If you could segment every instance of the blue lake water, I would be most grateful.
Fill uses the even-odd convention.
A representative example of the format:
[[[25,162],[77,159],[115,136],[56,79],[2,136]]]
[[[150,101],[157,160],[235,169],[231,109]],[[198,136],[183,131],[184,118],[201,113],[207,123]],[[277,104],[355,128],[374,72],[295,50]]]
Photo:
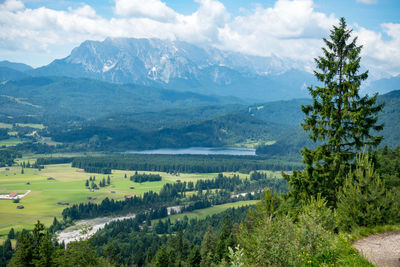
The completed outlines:
[[[170,148],[156,149],[152,150],[134,151],[127,151],[124,153],[131,154],[154,154],[175,155],[183,154],[196,155],[233,155],[252,156],[256,155],[255,153],[255,149],[246,148],[228,147],[215,148],[205,147],[192,147],[188,148],[176,149]]]

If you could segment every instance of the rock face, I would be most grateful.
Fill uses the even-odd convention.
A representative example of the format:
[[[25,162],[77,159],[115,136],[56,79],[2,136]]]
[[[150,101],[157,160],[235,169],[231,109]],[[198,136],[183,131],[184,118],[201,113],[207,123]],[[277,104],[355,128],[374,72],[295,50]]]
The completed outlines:
[[[34,70],[30,73],[37,76],[64,76],[93,78],[115,83],[133,83],[143,85],[152,85],[184,91],[192,91],[200,93],[223,95],[251,98],[260,98],[264,100],[286,99],[306,96],[308,91],[303,88],[313,79],[312,75],[303,71],[292,69],[293,63],[276,57],[265,57],[249,56],[234,52],[223,51],[210,47],[199,47],[185,42],[154,39],[108,38],[103,41],[86,41],[72,51],[68,57],[54,61],[48,65]]]

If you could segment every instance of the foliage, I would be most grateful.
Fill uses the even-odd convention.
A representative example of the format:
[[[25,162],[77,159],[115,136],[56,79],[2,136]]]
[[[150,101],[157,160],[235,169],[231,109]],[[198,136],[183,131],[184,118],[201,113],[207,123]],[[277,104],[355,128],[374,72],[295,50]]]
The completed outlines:
[[[49,232],[45,230],[44,225],[38,221],[32,233],[27,232],[23,231],[18,235],[17,246],[15,253],[12,259],[11,258],[10,266],[54,266],[54,260],[53,256],[54,254],[55,248],[52,242]]]
[[[387,224],[399,222],[398,214],[399,208],[399,202],[393,191],[387,189],[379,174],[377,174],[371,159],[367,153],[363,153],[358,156],[356,162],[356,168],[349,173],[346,178],[343,186],[338,193],[338,203],[336,212],[340,223],[340,228],[344,230],[350,230],[356,227],[363,226],[370,226]]]
[[[94,235],[91,241],[101,255],[105,257],[109,254],[108,246],[112,246],[114,263],[122,265],[157,266],[201,266],[210,266],[210,264],[217,264],[224,260],[224,256],[221,255],[216,248],[219,247],[222,252],[228,251],[227,245],[235,247],[237,243],[234,239],[229,238],[234,236],[236,230],[237,224],[243,221],[248,210],[248,206],[235,209],[229,209],[219,214],[213,215],[201,220],[193,219],[189,220],[186,216],[183,220],[172,222],[168,219],[161,221],[164,229],[161,234],[156,234],[156,226],[151,229],[144,227],[140,230],[139,225],[143,225],[143,218],[147,215],[140,215],[134,219],[115,222],[105,226],[105,228]]]
[[[377,113],[383,109],[383,104],[376,104],[377,94],[371,98],[367,95],[360,98],[359,91],[361,82],[368,77],[367,71],[359,74],[361,46],[356,45],[357,38],[350,40],[352,30],[347,29],[346,21],[342,17],[338,27],[334,26],[330,36],[330,40],[324,39],[326,47],[322,48],[324,55],[315,59],[319,71],[313,71],[320,82],[324,83],[324,87],[309,87],[309,91],[313,99],[313,104],[302,106],[302,111],[307,115],[302,126],[309,133],[309,137],[315,142],[322,142],[314,150],[307,148],[301,150],[306,167],[303,172],[295,172],[293,176],[286,176],[292,188],[292,196],[299,198],[310,196],[315,196],[319,193],[328,200],[330,205],[335,205],[337,201],[337,191],[343,184],[345,175],[350,169],[356,153],[366,145],[376,146],[380,143],[383,137],[373,135],[372,130],[379,131],[384,126],[377,124]]]
[[[264,187],[268,186],[279,192],[285,192],[288,190],[286,181],[282,179],[272,178],[265,178],[251,182],[247,179],[241,179],[237,176],[229,178],[219,174],[215,179],[205,180],[199,179],[194,185],[192,182],[168,183],[163,186],[159,193],[151,192],[153,191],[146,192],[141,196],[136,195],[128,199],[121,201],[106,198],[100,204],[90,203],[84,203],[76,204],[63,210],[62,214],[64,219],[68,218],[73,220],[125,213],[134,213],[152,209],[154,212],[154,218],[162,218],[161,214],[163,214],[167,206],[184,205],[181,211],[189,211],[206,208],[212,206],[247,199],[253,199],[258,196]],[[253,193],[243,195],[245,196],[232,197],[231,192],[251,192],[253,189]],[[186,197],[186,192],[196,190],[198,194],[192,194]],[[209,189],[220,189],[213,193]],[[207,190],[204,195],[203,190]],[[92,179],[93,187],[95,185]]]
[[[130,177],[130,180],[136,182],[136,183],[140,183],[150,181],[161,181],[162,179],[162,177],[158,174],[141,174],[135,173],[134,175]]]
[[[0,245],[0,266],[7,266],[7,264],[10,260],[13,254],[14,254],[14,250],[12,249],[12,245],[10,240],[11,239],[7,238],[4,243],[5,244]]]
[[[244,170],[286,170],[299,169],[303,166],[297,162],[288,162],[277,159],[271,159],[266,157],[246,156],[210,155],[157,155],[128,154],[124,155],[110,155],[106,157],[82,157],[74,158],[71,166],[100,173],[103,173],[105,169],[109,169],[147,171],[155,171],[175,173],[207,173],[230,172]]]
[[[54,256],[54,266],[71,267],[77,266],[82,267],[109,266],[113,265],[103,259],[98,257],[93,247],[89,241],[81,241],[79,242],[72,242],[68,244],[66,249],[61,249],[63,248],[57,250]]]
[[[400,146],[394,149],[390,149],[389,147],[385,146],[377,151],[376,156],[375,154],[376,159],[375,166],[376,171],[381,177],[381,178],[385,183],[388,189],[393,188],[400,188]]]
[[[368,262],[359,255],[352,247],[349,237],[343,234],[337,235],[333,232],[336,228],[336,221],[335,214],[327,205],[327,201],[320,197],[310,199],[300,206],[298,213],[288,213],[283,210],[288,200],[279,197],[272,192],[266,191],[263,201],[259,203],[253,212],[249,212],[244,224],[240,226],[238,237],[240,247],[230,251],[231,263],[237,266],[335,266],[339,264],[346,266],[371,266]]]
[[[67,250],[62,247],[58,246],[52,241],[52,237],[47,229],[46,231],[43,225],[38,221],[32,233],[24,231],[18,234],[17,247],[15,252],[8,266],[17,266],[36,266],[44,267],[63,266],[67,267],[78,266],[111,266],[108,262],[98,257],[94,251],[92,245],[87,241],[77,242],[73,242],[68,245]]]

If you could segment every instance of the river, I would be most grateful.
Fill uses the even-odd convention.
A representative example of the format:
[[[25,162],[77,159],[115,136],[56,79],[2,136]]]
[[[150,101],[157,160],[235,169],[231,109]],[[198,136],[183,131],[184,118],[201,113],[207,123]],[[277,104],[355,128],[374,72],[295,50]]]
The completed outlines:
[[[228,155],[251,156],[255,156],[255,149],[248,148],[228,147],[210,148],[212,147],[191,147],[189,148],[183,148],[179,149],[171,148],[164,148],[160,149],[148,150],[138,151],[134,150],[123,152],[126,154],[154,154],[175,155],[183,154],[192,155]]]
[[[96,233],[99,230],[103,228],[108,223],[115,221],[135,218],[135,214],[117,217],[103,217],[91,219],[84,220],[80,220],[75,223],[75,225],[69,227],[57,233],[57,239],[59,243],[63,242],[66,244],[73,241],[86,240]]]
[[[82,220],[76,221],[74,225],[67,228],[56,234],[58,242],[60,243],[64,242],[66,244],[73,241],[86,240],[96,233],[99,230],[105,227],[105,225],[109,223],[114,221],[118,221],[135,218],[135,214],[130,214],[132,215],[128,215],[116,217],[102,217],[91,219]],[[168,216],[172,212],[176,213],[180,213],[183,207],[184,206],[172,206],[167,208]]]

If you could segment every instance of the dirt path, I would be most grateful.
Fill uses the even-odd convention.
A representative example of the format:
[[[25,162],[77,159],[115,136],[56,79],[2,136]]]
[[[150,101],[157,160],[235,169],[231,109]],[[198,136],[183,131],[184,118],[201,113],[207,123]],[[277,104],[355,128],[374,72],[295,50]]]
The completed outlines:
[[[380,234],[372,235],[363,239],[359,240],[352,245],[359,250],[361,254],[365,256],[370,262],[379,267],[400,267],[400,232],[394,231]]]

